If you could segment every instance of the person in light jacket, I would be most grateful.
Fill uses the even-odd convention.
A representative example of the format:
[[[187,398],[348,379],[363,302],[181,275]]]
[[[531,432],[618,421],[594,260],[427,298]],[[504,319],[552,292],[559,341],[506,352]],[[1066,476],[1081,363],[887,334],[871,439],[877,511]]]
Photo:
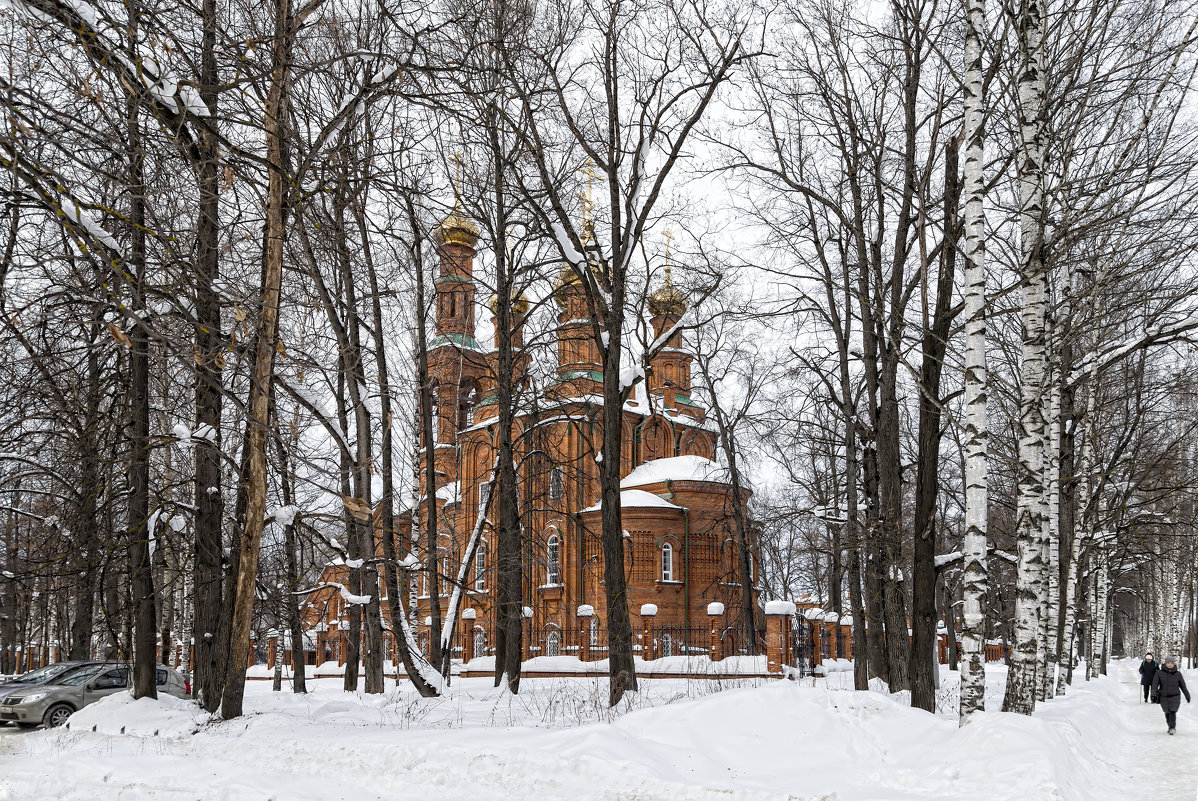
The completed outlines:
[[[1148,702],[1150,695],[1150,691],[1155,675],[1159,668],[1159,664],[1155,662],[1152,652],[1147,652],[1139,668],[1140,682],[1142,686],[1143,698],[1143,702]]]
[[[1188,704],[1191,698],[1183,676],[1177,667],[1176,657],[1166,657],[1163,665],[1154,676],[1152,685],[1152,694],[1157,698],[1165,714],[1168,730],[1168,734],[1173,735],[1176,729],[1176,715],[1180,705],[1180,699],[1183,693]]]

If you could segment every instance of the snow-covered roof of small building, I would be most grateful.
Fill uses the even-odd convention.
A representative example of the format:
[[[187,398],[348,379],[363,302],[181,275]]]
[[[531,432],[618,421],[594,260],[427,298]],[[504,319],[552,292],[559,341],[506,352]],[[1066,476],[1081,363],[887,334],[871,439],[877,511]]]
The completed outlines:
[[[711,460],[699,456],[688,455],[648,461],[636,468],[620,482],[621,489],[648,485],[665,481],[702,481],[718,483],[729,483],[728,470]]]
[[[641,490],[625,490],[620,492],[621,508],[664,508],[680,510],[684,508],[651,493]],[[581,510],[580,513],[596,511],[603,507],[601,502]]]

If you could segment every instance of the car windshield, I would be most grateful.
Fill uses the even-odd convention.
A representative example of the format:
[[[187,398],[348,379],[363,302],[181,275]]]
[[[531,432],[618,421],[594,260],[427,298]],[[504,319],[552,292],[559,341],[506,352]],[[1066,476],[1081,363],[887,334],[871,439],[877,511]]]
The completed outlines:
[[[105,669],[104,665],[82,670],[67,677],[59,682],[60,685],[67,686],[78,686],[84,684]]]
[[[25,683],[47,681],[71,669],[74,665],[58,663],[42,667],[28,672],[17,677],[12,681],[16,682]]]

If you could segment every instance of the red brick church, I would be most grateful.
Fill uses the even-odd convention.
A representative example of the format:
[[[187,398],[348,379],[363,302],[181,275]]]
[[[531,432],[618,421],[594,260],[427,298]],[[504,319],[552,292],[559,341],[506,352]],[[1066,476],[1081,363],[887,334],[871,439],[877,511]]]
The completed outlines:
[[[691,359],[679,332],[652,361],[647,379],[639,384],[624,409],[621,497],[629,585],[627,598],[635,632],[644,632],[650,642],[637,643],[646,658],[709,652],[713,630],[725,656],[743,651],[739,586],[727,472],[713,461],[717,437],[705,420],[705,410],[691,398]],[[535,398],[522,397],[515,435],[524,547],[525,646],[528,657],[572,654],[592,659],[604,659],[606,614],[601,550],[597,452],[601,444],[602,375],[583,288],[572,267],[565,267],[555,282],[557,366],[555,379]],[[442,611],[447,607],[453,579],[488,492],[496,436],[495,352],[475,339],[476,283],[473,272],[478,232],[474,225],[455,212],[437,230],[440,262],[436,288],[435,338],[429,344],[429,370],[434,383],[436,438],[434,449],[437,485],[430,494],[422,479],[420,509],[433,497],[439,509],[439,552],[430,559],[422,535],[415,554],[426,568],[415,573],[415,627],[421,648],[428,648],[428,568],[439,570]],[[493,641],[495,569],[490,522],[484,524],[482,543],[470,568],[455,650],[462,658],[488,655]],[[342,605],[337,594],[323,591],[310,598],[306,619],[318,642],[317,663],[336,653]],[[688,306],[684,294],[672,284],[668,269],[664,281],[648,300],[655,337],[677,324]],[[521,298],[513,304],[516,343],[521,343],[528,303]],[[518,360],[519,380],[530,365],[527,355]],[[326,578],[345,570],[330,565]],[[719,620],[708,614],[723,609]]]

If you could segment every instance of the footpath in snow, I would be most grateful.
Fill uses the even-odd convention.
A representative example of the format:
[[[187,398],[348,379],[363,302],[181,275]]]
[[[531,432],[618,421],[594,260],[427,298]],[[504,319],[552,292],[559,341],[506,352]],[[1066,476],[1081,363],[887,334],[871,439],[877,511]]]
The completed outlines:
[[[1124,703],[1127,722],[1127,758],[1124,765],[1131,787],[1142,789],[1141,796],[1152,801],[1188,801],[1198,798],[1198,671],[1183,671],[1195,703],[1181,703],[1176,734],[1168,737],[1163,713],[1158,705],[1143,702],[1137,671],[1138,662],[1122,660],[1113,664],[1112,677],[1118,679],[1125,689]]]
[[[880,693],[845,690],[846,673],[801,681],[723,682],[675,679],[649,680],[631,702],[613,713],[605,708],[606,682],[584,677],[529,680],[518,697],[501,694],[485,679],[458,680],[443,699],[421,699],[402,687],[379,697],[343,692],[337,680],[317,680],[309,696],[272,692],[264,681],[248,685],[245,718],[213,723],[192,704],[170,699],[155,702],[114,695],[73,716],[69,730],[26,732],[0,728],[0,799],[74,801],[329,801],[334,799],[448,801],[921,801],[1100,801],[1137,797],[1159,801],[1195,798],[1198,777],[1198,707],[1182,707],[1178,736],[1167,737],[1159,708],[1136,705],[1135,666],[1116,662],[1113,677],[1078,684],[1068,696],[1045,703],[1033,719],[988,711],[962,729],[948,711],[955,703],[955,674],[946,673],[942,690],[945,714],[929,716]],[[996,709],[1006,671],[997,666],[988,680],[988,705]]]

